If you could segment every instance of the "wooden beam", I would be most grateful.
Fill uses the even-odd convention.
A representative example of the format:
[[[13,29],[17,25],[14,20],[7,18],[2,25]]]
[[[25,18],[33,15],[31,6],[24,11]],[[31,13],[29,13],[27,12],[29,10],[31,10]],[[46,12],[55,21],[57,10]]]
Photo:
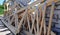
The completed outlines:
[[[16,35],[17,34],[16,30],[17,29],[8,23],[3,20],[5,19],[0,20],[8,27],[10,31]]]
[[[23,15],[23,16],[18,26],[17,32],[18,31],[19,32],[23,21],[25,17],[26,14],[27,16],[27,9],[26,9],[24,14]]]
[[[50,35],[51,34],[51,30],[52,22],[54,12],[54,8],[55,4],[53,1],[52,3],[50,15],[49,23],[48,28],[47,35]]]
[[[46,8],[46,4],[44,4],[42,12],[42,18],[40,30],[40,35],[42,34],[42,29],[45,21],[43,20],[45,20],[45,16]]]
[[[37,1],[36,1],[26,7],[24,7],[17,11],[17,13],[21,12],[27,8],[29,8],[41,2],[39,1],[41,0]],[[46,1],[38,6],[39,7],[45,4],[46,2],[48,7],[50,5],[51,5],[53,1],[55,2],[55,3],[59,1],[60,1],[60,0],[53,0],[52,2],[52,0],[48,1]]]

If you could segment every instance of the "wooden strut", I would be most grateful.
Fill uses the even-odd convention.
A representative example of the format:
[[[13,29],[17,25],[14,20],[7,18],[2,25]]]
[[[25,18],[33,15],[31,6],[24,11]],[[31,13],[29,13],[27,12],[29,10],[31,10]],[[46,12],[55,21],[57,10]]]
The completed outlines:
[[[8,20],[10,22],[8,23],[3,20],[2,20],[6,26],[15,34],[16,34],[20,32],[20,28],[21,28],[21,26],[23,23],[26,14],[27,15],[28,9],[27,8],[29,8],[41,2],[40,1],[36,1],[35,2],[27,6],[27,7],[24,7],[19,10],[15,11],[14,13],[16,14],[11,14],[8,16],[9,12],[7,13],[7,15],[6,15],[7,17],[5,19]],[[29,24],[30,22],[29,22],[29,17],[27,16],[27,22],[28,22],[29,32],[32,33],[33,30],[34,29],[35,35],[41,35],[42,34],[42,28],[44,28],[44,35],[46,35],[46,31],[45,31],[46,29],[45,29],[45,11],[46,11],[46,8],[47,6],[51,5],[52,0],[50,0],[50,1],[45,3],[46,2],[42,3],[40,5],[38,5],[39,9],[42,11],[40,12],[40,21],[42,16],[42,21],[41,22],[39,22],[39,18],[38,18],[38,11],[35,12],[36,13],[34,17],[34,20],[31,14],[32,27],[30,28],[30,25]],[[48,32],[47,32],[47,35],[49,35],[50,34],[51,24],[53,24],[51,23],[52,21],[53,12],[52,11],[54,11],[54,4],[52,4],[52,9],[51,9],[51,13],[50,13],[49,27],[48,27]],[[23,11],[23,10],[25,10],[24,14],[23,14],[23,16],[19,24],[18,21],[19,19],[18,19],[18,15],[17,14]],[[16,8],[16,6],[18,6],[18,4],[15,3],[14,5],[12,6],[12,9],[13,9],[12,11]],[[13,21],[15,22],[15,27],[12,26],[11,24]],[[35,24],[34,22],[36,18],[37,23],[36,23],[36,27],[35,27],[34,23]],[[39,28],[39,23],[41,23],[41,27]],[[58,2],[59,0],[57,0],[53,2]],[[44,5],[44,9],[42,9],[42,6]],[[11,18],[11,20],[10,20],[10,17],[13,15],[13,17]],[[8,6],[7,6],[7,10],[8,10]],[[36,9],[33,10],[34,12]],[[37,17],[35,18],[36,15],[37,15]],[[32,11],[32,10],[29,10],[29,11]],[[36,28],[36,27],[38,27]],[[47,3],[47,4],[46,3]],[[40,6],[41,6],[41,7]],[[26,10],[25,9],[26,9]],[[15,19],[14,18],[15,18]],[[14,19],[14,20],[13,19]],[[25,23],[26,24],[26,23]],[[13,28],[13,29],[12,29]],[[36,30],[37,29],[37,30]]]
[[[30,28],[31,30],[30,25],[29,19],[27,14],[27,19],[29,31],[31,34],[30,30],[31,32]]]
[[[36,29],[34,24],[35,24],[34,21],[35,21],[35,13],[33,17],[31,13],[31,21],[32,21],[32,25],[30,29],[30,32],[31,34],[34,34],[32,33],[34,28],[34,32],[36,34]],[[33,18],[34,17],[34,18]]]
[[[31,15],[32,27],[30,32],[32,32],[34,28],[34,31],[36,35],[36,31],[34,23],[35,25],[34,20],[35,22],[35,13],[34,16]],[[33,17],[34,17],[34,18],[33,19]]]
[[[36,7],[37,11],[36,10],[36,14],[37,18],[36,16],[37,25],[36,23],[37,31],[37,35],[39,35],[39,23],[38,12],[38,7]]]
[[[54,7],[55,3],[53,1],[52,3],[50,15],[49,23],[48,28],[47,35],[50,35],[51,31],[52,22],[54,11]]]
[[[40,7],[40,5],[42,6],[43,5],[46,3],[47,3],[47,6],[51,5],[52,3],[51,4],[52,0],[48,0],[50,1],[47,1],[43,3],[37,6]],[[27,6],[27,8],[31,8],[29,7],[34,6],[39,3],[40,3],[40,1],[36,1],[31,4]],[[18,13],[26,9],[26,7],[23,7],[24,8],[22,8],[16,12]],[[60,0],[53,0],[55,3],[59,1],[60,1]]]
[[[23,17],[20,22],[18,26],[17,32],[18,31],[19,32],[23,21],[25,16],[26,14],[27,16],[27,10],[26,8],[24,15],[23,13]]]
[[[40,30],[40,35],[42,34],[42,30],[45,20],[44,22],[45,18],[45,13],[46,9],[46,5],[45,3],[44,8],[42,11],[42,18]]]

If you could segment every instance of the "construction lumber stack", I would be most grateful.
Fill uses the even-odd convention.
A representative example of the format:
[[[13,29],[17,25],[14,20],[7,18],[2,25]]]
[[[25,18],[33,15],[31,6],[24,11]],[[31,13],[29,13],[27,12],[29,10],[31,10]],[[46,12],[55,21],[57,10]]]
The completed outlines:
[[[23,35],[24,32],[26,35],[51,35],[51,29],[53,16],[55,7],[55,3],[59,1],[60,0],[52,0],[46,1],[42,3],[40,2],[42,1],[38,0],[29,5],[25,7],[21,7],[20,5],[15,2],[14,1],[14,5],[11,6],[10,7],[8,2],[6,6],[7,7],[7,11],[5,11],[4,15],[5,13],[4,18],[2,21],[12,32],[13,33],[16,35],[16,34],[21,35]],[[50,17],[48,21],[49,21],[48,26],[46,26],[47,24],[45,21],[47,20],[45,18],[47,9],[50,5],[51,7],[49,8],[51,8],[49,16]],[[40,3],[42,4],[39,4]],[[37,5],[38,4],[40,5]],[[38,6],[35,6],[36,5]]]

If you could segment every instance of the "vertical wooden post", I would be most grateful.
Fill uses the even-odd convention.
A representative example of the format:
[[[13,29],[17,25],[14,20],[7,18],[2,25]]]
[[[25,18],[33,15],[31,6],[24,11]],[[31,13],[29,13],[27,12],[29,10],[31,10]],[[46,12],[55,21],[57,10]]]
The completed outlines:
[[[27,19],[29,31],[31,34],[30,30],[31,32],[30,28],[31,30],[30,25],[29,19],[27,14]]]
[[[35,25],[34,24],[36,24],[34,22],[35,21],[35,13],[33,17],[31,13],[31,21],[32,21],[31,33],[33,30],[33,28],[36,35]],[[34,18],[33,18],[34,17]]]
[[[48,28],[47,35],[50,35],[51,31],[52,20],[54,12],[54,5],[55,5],[53,1],[52,4],[50,15],[49,24]]]
[[[38,7],[36,7],[36,14],[37,18],[36,16],[37,25],[36,23],[37,29],[37,35],[39,35],[39,25],[38,14]]]
[[[15,8],[14,16],[15,18],[15,28],[18,28],[18,16],[16,12],[17,12],[17,9]]]
[[[40,30],[40,35],[42,34],[42,28],[44,24],[45,16],[46,6],[46,2],[44,5],[44,9],[42,11],[42,18]]]

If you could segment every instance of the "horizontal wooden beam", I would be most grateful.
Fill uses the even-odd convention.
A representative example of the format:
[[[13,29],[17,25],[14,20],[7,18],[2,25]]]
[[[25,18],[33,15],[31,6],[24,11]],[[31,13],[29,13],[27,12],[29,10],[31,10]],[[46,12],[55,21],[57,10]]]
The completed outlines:
[[[48,7],[49,6],[53,3],[52,2],[56,3],[60,1],[60,0],[48,0],[50,1],[45,1],[45,2],[37,6],[39,7],[44,5],[45,3]]]
[[[51,1],[47,2],[47,6],[51,5],[53,3],[51,2],[55,2],[55,3],[60,1],[60,0],[49,0]]]
[[[36,1],[26,7],[24,7],[17,11],[17,13],[21,12],[27,8],[31,7],[41,2],[39,1],[41,0],[37,1]],[[48,6],[52,4],[52,2],[56,2],[55,3],[59,1],[60,1],[60,0],[49,0],[51,1],[46,1],[43,3],[38,6],[39,8],[40,6],[41,5],[41,6],[44,5],[46,3],[47,3],[47,7]]]
[[[38,0],[32,3],[26,7],[24,7],[17,11],[17,13],[21,12],[27,8],[29,8],[36,5],[36,4],[40,3],[40,0]]]

